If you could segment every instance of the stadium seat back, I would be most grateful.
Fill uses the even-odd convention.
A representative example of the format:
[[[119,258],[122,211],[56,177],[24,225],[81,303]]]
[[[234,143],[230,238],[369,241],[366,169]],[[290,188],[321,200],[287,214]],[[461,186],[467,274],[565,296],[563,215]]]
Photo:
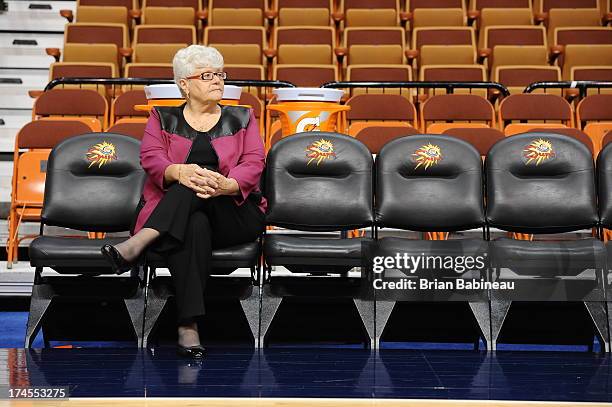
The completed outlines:
[[[376,222],[381,226],[420,231],[457,231],[482,226],[484,221],[482,160],[477,150],[468,143],[450,136],[426,134],[400,138],[390,142],[382,148],[376,160]]]
[[[293,229],[318,231],[349,230],[369,226],[373,222],[372,156],[364,144],[347,135],[325,132],[308,132],[293,135],[277,142],[268,153],[266,172],[266,196],[268,200],[267,224]]]
[[[328,64],[314,65],[284,64],[274,66],[273,80],[287,81],[292,83],[297,86],[304,87],[320,87],[321,85],[330,82],[337,81],[339,80],[337,66]]]
[[[457,122],[479,122],[487,124],[491,127],[494,123],[494,108],[488,100],[478,95],[464,94],[448,94],[446,95],[436,95],[429,98],[421,106],[422,129],[426,129],[429,123],[441,121],[446,122],[452,121]]]
[[[110,133],[91,133],[68,139],[57,145],[50,154],[47,169],[44,204],[41,217],[45,224],[73,228],[71,229],[105,232],[124,231],[129,230],[135,211],[140,200],[145,174],[139,163],[140,142],[133,138]]]
[[[357,122],[350,125],[348,130],[348,134],[365,144],[372,154],[378,154],[385,144],[391,141],[404,136],[419,134],[418,130],[404,121],[370,121],[366,122]]]
[[[572,137],[550,133],[526,133],[504,139],[491,148],[486,160],[487,189],[487,220],[490,225],[508,231],[524,233],[559,233],[590,228],[596,225],[598,220],[595,190],[594,168],[592,155],[585,145]]]

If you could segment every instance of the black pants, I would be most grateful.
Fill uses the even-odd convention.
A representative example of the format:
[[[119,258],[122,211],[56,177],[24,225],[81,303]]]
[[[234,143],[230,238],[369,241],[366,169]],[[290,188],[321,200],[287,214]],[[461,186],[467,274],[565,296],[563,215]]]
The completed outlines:
[[[176,291],[176,300],[179,323],[188,323],[204,314],[204,292],[207,278],[211,273],[211,260],[212,250],[255,241],[263,231],[265,226],[264,215],[258,207],[255,196],[251,196],[239,207],[231,196],[223,196],[207,199],[201,199],[190,189],[175,182],[168,190],[143,227],[155,229],[160,232],[160,236],[150,248],[164,257],[175,283]]]

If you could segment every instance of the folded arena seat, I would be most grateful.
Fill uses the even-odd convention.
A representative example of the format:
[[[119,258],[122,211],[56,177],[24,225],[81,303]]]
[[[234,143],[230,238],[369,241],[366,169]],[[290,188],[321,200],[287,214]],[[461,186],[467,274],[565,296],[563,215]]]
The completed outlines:
[[[327,132],[306,132],[282,139],[273,146],[268,155],[266,175],[266,194],[269,206],[266,220],[269,225],[306,233],[300,235],[283,233],[281,229],[273,233],[268,232],[264,239],[264,253],[265,265],[260,337],[260,343],[264,343],[269,328],[284,297],[345,298],[354,302],[360,314],[364,326],[371,340],[373,331],[373,302],[359,300],[360,279],[346,277],[349,270],[362,265],[361,244],[370,238],[345,238],[342,233],[350,230],[371,227],[373,219],[372,170],[372,156],[366,146],[350,136]],[[272,270],[272,266],[283,266],[293,273],[289,276],[282,276]],[[309,236],[309,232],[318,232],[317,237]]]
[[[599,220],[597,206],[593,158],[588,148],[580,141],[571,137],[550,133],[526,133],[506,138],[499,142],[490,150],[486,161],[487,189],[487,223],[492,227],[510,232],[535,234],[534,241],[501,238],[491,242],[492,281],[514,283],[514,290],[492,291],[491,298],[492,349],[496,348],[505,319],[513,302],[576,302],[584,304],[592,320],[595,333],[602,343],[602,349],[610,349],[606,314],[603,272],[606,256],[604,244],[595,238],[574,239],[566,233],[590,229],[597,226]],[[538,303],[532,303],[531,307],[543,307]]]
[[[114,273],[99,249],[105,244],[117,244],[127,238],[108,237],[92,239],[85,237],[52,236],[44,234],[46,226],[55,226],[96,233],[128,232],[140,198],[145,175],[139,163],[140,142],[134,138],[111,133],[90,133],[67,139],[56,146],[51,152],[47,166],[44,203],[41,218],[41,235],[30,244],[29,252],[30,264],[36,268],[25,342],[25,347],[30,347],[41,326],[52,302],[57,298],[63,297],[82,303],[98,298],[107,298],[123,300],[129,313],[136,336],[140,346],[145,301],[141,278],[135,271],[117,278],[108,276]],[[51,268],[61,275],[42,275],[43,268]],[[50,341],[49,336],[45,333],[45,341]]]
[[[418,288],[423,281],[430,283],[440,282],[451,288],[417,289],[393,293],[388,291],[376,292],[376,340],[378,344],[396,303],[400,301],[411,301],[447,302],[455,309],[457,302],[468,303],[477,326],[474,341],[478,344],[478,337],[482,337],[488,346],[490,342],[490,326],[488,290],[484,288],[464,289],[468,283],[487,281],[488,268],[486,262],[488,251],[488,242],[484,240],[485,217],[484,212],[482,160],[480,153],[470,144],[453,136],[424,134],[405,137],[394,140],[383,147],[376,159],[376,224],[379,229],[376,250],[370,256],[387,256],[394,257],[398,254],[421,259],[423,263],[416,269],[385,270],[380,277],[382,281],[412,280]],[[433,240],[380,237],[385,228],[392,228],[428,234],[463,231],[479,228],[484,228],[481,237]],[[451,267],[424,259],[437,257],[462,261]],[[464,264],[462,259],[471,256],[475,261]]]

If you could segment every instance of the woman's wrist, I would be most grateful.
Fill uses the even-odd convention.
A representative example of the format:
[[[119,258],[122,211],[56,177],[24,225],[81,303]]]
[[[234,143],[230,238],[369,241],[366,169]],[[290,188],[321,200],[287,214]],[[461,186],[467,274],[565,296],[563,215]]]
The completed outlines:
[[[182,164],[170,164],[166,169],[164,175],[164,179],[167,185],[168,184],[175,182],[180,182],[180,177],[182,169]]]

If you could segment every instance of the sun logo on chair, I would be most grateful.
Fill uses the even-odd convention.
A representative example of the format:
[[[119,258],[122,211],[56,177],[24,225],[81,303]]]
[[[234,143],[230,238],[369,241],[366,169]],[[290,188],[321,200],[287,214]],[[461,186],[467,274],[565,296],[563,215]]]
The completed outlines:
[[[117,159],[116,150],[115,146],[111,143],[104,141],[104,142],[96,144],[89,148],[86,154],[87,159],[90,163],[89,168],[97,163],[99,168],[108,163],[112,161]]]
[[[306,165],[310,165],[315,159],[317,166],[323,161],[330,158],[336,158],[336,155],[334,151],[334,147],[332,141],[321,139],[314,142],[307,147],[306,152],[306,157],[310,159]]]
[[[555,153],[552,144],[549,140],[541,139],[541,138],[531,142],[529,145],[527,145],[523,151],[523,156],[526,165],[533,163],[537,166],[546,161],[555,157]]]
[[[416,150],[412,155],[417,164],[414,169],[417,169],[422,166],[426,170],[430,167],[435,165],[439,163],[442,159],[442,155],[441,150],[439,146],[429,143],[422,146]]]

